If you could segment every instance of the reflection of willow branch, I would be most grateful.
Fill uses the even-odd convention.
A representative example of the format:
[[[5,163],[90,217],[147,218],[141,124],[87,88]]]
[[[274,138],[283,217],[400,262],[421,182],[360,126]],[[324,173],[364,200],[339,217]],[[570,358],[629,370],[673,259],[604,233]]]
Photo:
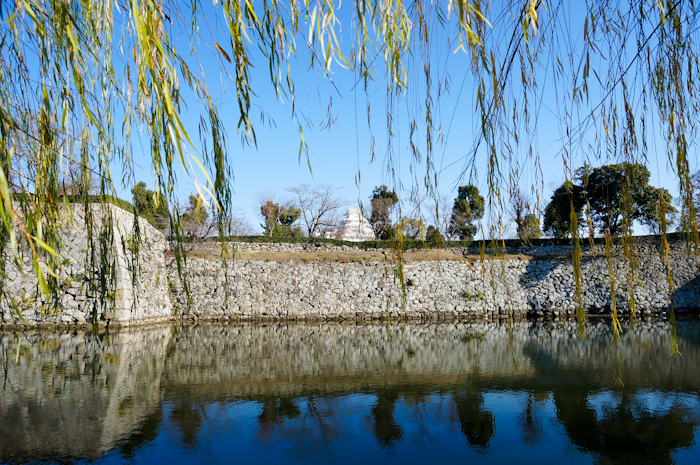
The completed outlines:
[[[314,421],[317,426],[317,429],[320,433],[321,439],[320,443],[324,445],[324,449],[330,453],[331,451],[329,446],[334,439],[338,439],[341,435],[338,426],[337,422],[330,423],[326,421],[317,406],[315,398],[311,397],[308,400],[308,409],[309,415]],[[330,414],[325,416],[335,420],[336,418],[335,412],[331,412],[328,405],[326,405],[325,411]],[[316,450],[320,449],[319,444],[314,441],[312,450]]]
[[[92,356],[90,364],[92,380],[93,382],[97,380],[97,377],[104,366],[104,358],[106,355],[106,351],[111,345],[108,328],[105,328],[105,334],[99,334],[99,329],[96,324],[93,327],[93,332],[88,334],[88,342],[86,347],[90,351]],[[104,337],[104,343],[101,341]]]
[[[675,309],[673,304],[670,309],[671,336],[671,355],[681,355],[678,344],[677,331],[677,327],[675,315]]]
[[[671,297],[669,300],[669,319],[671,326],[671,356],[677,355],[681,355],[679,348],[677,336],[677,327],[675,315],[676,305],[675,300]],[[669,288],[669,296],[674,296],[674,287],[670,263],[667,266],[667,280]]]
[[[618,386],[623,387],[624,383],[622,380],[622,366],[623,364],[622,357],[619,350],[619,343],[616,339],[615,344],[615,357],[616,363],[615,384]]]
[[[430,443],[437,444],[435,436],[431,432],[426,422],[426,418],[427,414],[426,407],[436,404],[430,401],[429,397],[430,393],[426,392],[425,394],[419,393],[412,396],[408,393],[404,394],[403,398],[406,405],[411,422],[418,432],[413,438],[414,442],[419,440],[423,446]],[[445,419],[434,418],[430,421],[442,422]],[[444,402],[440,402],[440,406]]]
[[[508,317],[507,329],[508,337],[508,346],[510,350],[511,354],[512,361],[515,372],[518,372],[518,362],[517,364],[515,345],[513,330],[513,319],[510,314]]]
[[[7,389],[7,385],[9,373],[9,355],[7,350],[4,344],[0,344],[0,350],[2,350],[3,366],[3,390]]]

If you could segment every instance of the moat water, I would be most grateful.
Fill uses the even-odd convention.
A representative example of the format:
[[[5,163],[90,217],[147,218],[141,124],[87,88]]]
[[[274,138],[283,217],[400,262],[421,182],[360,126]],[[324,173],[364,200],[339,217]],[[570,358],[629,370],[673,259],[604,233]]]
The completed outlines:
[[[539,463],[666,463],[700,463],[700,321],[679,321],[675,332],[668,321],[639,321],[633,326],[624,322],[622,338],[615,344],[609,320],[587,322],[582,334],[575,322],[539,322],[373,325],[224,325],[174,326],[108,333],[0,333],[0,462],[145,463]],[[672,355],[675,340],[680,354]]]

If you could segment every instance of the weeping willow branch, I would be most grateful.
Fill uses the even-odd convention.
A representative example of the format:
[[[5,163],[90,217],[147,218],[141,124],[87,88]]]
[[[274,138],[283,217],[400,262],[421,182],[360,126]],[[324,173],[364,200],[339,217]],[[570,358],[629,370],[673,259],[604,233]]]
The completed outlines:
[[[699,118],[696,6],[691,0],[649,2],[509,0],[498,3],[458,0],[419,0],[409,3],[393,0],[357,0],[345,3],[324,0],[250,1],[94,0],[71,2],[48,0],[18,0],[0,8],[0,208],[3,267],[17,261],[23,248],[29,251],[42,292],[48,296],[59,285],[54,276],[61,244],[58,232],[61,208],[69,206],[60,189],[65,160],[73,160],[84,178],[97,179],[100,194],[114,195],[113,167],[120,166],[122,188],[134,185],[135,159],[143,147],[153,170],[158,198],[170,205],[178,204],[177,172],[184,172],[204,200],[210,203],[223,238],[232,197],[233,166],[221,113],[219,79],[236,89],[237,127],[243,145],[257,146],[255,112],[270,120],[260,95],[268,91],[289,106],[291,123],[299,130],[299,157],[310,152],[302,130],[313,126],[298,106],[296,62],[303,62],[339,94],[336,76],[347,72],[366,94],[368,127],[371,134],[370,95],[376,84],[385,92],[387,172],[397,190],[401,190],[402,147],[410,147],[411,197],[422,199],[421,190],[438,198],[437,182],[447,168],[438,165],[434,144],[447,142],[454,120],[442,125],[445,105],[475,107],[474,145],[456,156],[466,164],[453,177],[476,176],[485,168],[493,224],[503,225],[503,187],[513,190],[528,168],[537,174],[531,182],[538,198],[544,186],[541,170],[542,157],[560,157],[571,180],[570,167],[588,163],[591,159],[642,162],[661,155],[650,152],[650,140],[660,139],[679,181],[689,237],[697,252],[699,242],[690,171]],[[634,268],[631,215],[627,210],[623,235],[630,268]],[[474,101],[460,102],[464,93],[452,94],[453,77],[473,88]],[[540,150],[538,141],[548,132],[556,133],[553,151]],[[169,228],[177,243],[183,234],[176,214]],[[190,126],[184,112],[199,112],[199,130]],[[580,295],[580,256],[574,252],[574,268]],[[574,247],[579,247],[578,221],[571,221]],[[369,159],[374,159],[375,141],[371,136]],[[268,70],[267,80],[259,79],[256,70]],[[177,253],[178,270],[185,262]],[[415,175],[422,164],[425,176]],[[405,106],[407,117],[397,114]],[[407,133],[407,141],[395,140]],[[0,283],[0,295],[8,295]]]

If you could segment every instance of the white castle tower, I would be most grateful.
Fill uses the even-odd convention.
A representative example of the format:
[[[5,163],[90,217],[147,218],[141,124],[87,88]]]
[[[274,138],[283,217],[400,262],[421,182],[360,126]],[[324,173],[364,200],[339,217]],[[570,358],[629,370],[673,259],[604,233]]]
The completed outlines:
[[[363,216],[360,208],[348,208],[346,216],[341,222],[340,227],[341,234],[340,234],[339,239],[356,242],[366,241],[376,239],[372,228],[366,218]]]

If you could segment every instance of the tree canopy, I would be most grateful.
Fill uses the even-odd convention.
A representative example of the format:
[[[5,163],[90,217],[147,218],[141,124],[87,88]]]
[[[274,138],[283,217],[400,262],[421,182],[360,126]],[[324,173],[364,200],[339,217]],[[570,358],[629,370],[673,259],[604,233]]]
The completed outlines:
[[[585,226],[584,215],[589,219],[591,228],[596,229],[599,233],[614,236],[620,235],[626,227],[632,229],[631,221],[638,220],[656,232],[660,230],[660,201],[666,205],[667,222],[677,210],[671,205],[671,196],[666,189],[649,186],[650,172],[643,164],[622,163],[593,168],[587,165],[577,169],[575,177],[577,184],[566,182],[556,190],[545,210],[545,231],[557,237],[565,237],[571,233],[572,226],[571,222],[574,215],[579,226]],[[630,220],[629,224],[625,224],[625,219]]]
[[[394,207],[399,201],[398,196],[394,190],[389,190],[388,186],[382,185],[374,189],[370,198],[371,213],[368,219],[377,239],[384,240],[388,239],[393,235],[393,230],[391,218],[391,214]]]
[[[260,213],[264,221],[262,225],[264,236],[278,237],[303,236],[302,229],[293,224],[301,217],[301,211],[293,206],[287,205],[282,205],[275,203],[272,200],[268,200],[260,206]]]
[[[686,204],[683,204],[681,211],[679,229],[683,231],[692,231],[693,223],[700,221],[700,171],[696,171],[691,177],[691,184],[693,196],[692,197],[692,201],[693,211],[691,211]]]
[[[478,188],[473,185],[465,185],[458,188],[458,197],[455,199],[450,222],[450,230],[462,240],[472,240],[477,232],[477,225],[473,223],[483,218],[485,210],[484,198],[479,192]]]
[[[542,231],[540,227],[540,219],[533,213],[527,213],[517,225],[517,234],[519,239],[524,242],[527,243],[533,239],[539,239],[542,235]]]
[[[395,226],[395,231],[401,233],[405,237],[412,240],[426,240],[426,228],[424,223],[419,219],[404,217]]]
[[[147,189],[146,183],[142,181],[137,184],[132,190],[133,202],[137,215],[144,217],[150,224],[161,230],[169,228],[171,216],[166,201],[155,192],[151,190]]]
[[[512,210],[516,227],[517,237],[526,244],[531,240],[539,238],[543,235],[540,226],[540,220],[534,212],[528,199],[524,197],[520,190],[516,189],[511,195],[512,201]]]

